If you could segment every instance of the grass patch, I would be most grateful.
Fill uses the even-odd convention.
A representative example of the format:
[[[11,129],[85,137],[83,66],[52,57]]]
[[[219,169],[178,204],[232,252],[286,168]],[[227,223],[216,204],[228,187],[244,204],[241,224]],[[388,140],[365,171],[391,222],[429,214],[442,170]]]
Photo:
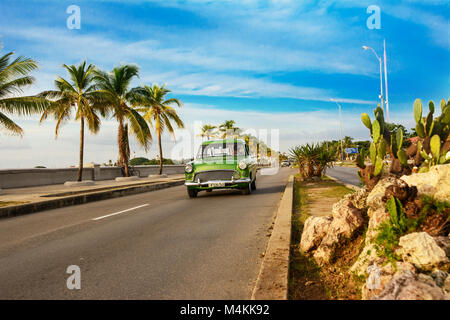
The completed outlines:
[[[18,205],[26,203],[27,202],[23,202],[9,201],[0,201],[0,207],[4,207],[12,205]]]
[[[325,300],[329,298],[326,288],[321,281],[320,276],[320,267],[315,263],[314,259],[308,257],[301,253],[298,248],[305,221],[308,217],[306,207],[308,199],[307,188],[297,176],[294,182],[294,202],[292,220],[292,225],[290,254],[288,300]]]
[[[318,300],[341,299],[360,299],[361,294],[360,289],[362,280],[356,279],[348,273],[349,265],[354,261],[352,260],[359,252],[361,247],[364,243],[364,238],[362,234],[345,247],[345,252],[340,252],[343,258],[338,260],[337,264],[323,268],[317,265],[314,259],[299,252],[299,245],[305,222],[309,216],[309,209],[314,210],[313,207],[321,203],[321,199],[329,201],[335,199],[337,201],[345,195],[354,191],[326,177],[321,181],[303,181],[297,176],[294,182],[294,200],[292,220],[292,224],[288,298],[294,300]]]

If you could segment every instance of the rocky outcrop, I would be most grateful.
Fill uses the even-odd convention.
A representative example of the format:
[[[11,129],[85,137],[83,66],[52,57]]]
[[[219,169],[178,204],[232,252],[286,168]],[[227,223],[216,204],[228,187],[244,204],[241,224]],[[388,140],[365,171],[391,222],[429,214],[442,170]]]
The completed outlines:
[[[368,195],[368,191],[366,187],[365,187],[356,191],[356,192],[345,195],[344,198],[350,200],[353,205],[358,209],[361,210],[365,210],[366,206],[366,200]]]
[[[369,266],[374,264],[381,265],[385,259],[378,256],[374,243],[368,243],[363,249],[359,255],[356,261],[350,269],[350,273],[351,272],[359,276],[367,275],[367,270]]]
[[[313,256],[318,264],[322,265],[330,261],[333,254],[337,246],[344,240],[352,237],[358,229],[359,230],[364,224],[365,220],[361,211],[354,206],[350,200],[347,199],[343,199],[333,206],[333,218],[328,229],[328,231]]]
[[[449,201],[450,197],[450,163],[445,165],[434,166],[430,168],[429,172],[425,173],[416,173],[409,175],[402,176],[401,180],[405,181],[408,185],[417,187],[419,195],[429,195],[440,201]]]
[[[303,232],[301,237],[300,246],[300,252],[307,253],[317,248],[320,244],[327,233],[330,225],[333,219],[331,216],[322,216],[318,217],[314,216],[310,216],[305,222]]]
[[[390,263],[386,264],[381,267],[377,267],[380,265],[375,263],[370,265],[367,269],[369,277],[368,281],[363,285],[362,290],[362,300],[369,300],[378,295],[381,294],[388,284],[396,274],[400,274],[408,271],[415,273],[415,269],[413,265],[409,263],[398,262],[395,267]],[[370,279],[370,275],[375,276],[374,279]],[[375,279],[377,282],[373,283]]]
[[[386,190],[388,187],[393,185],[400,179],[398,179],[394,177],[388,177],[379,181],[377,184],[368,195],[366,201],[367,207],[371,208],[374,211],[385,207],[385,203],[383,201],[384,195],[385,197]],[[370,218],[370,215],[368,211],[369,216]]]
[[[384,208],[380,208],[376,210],[369,208],[368,213],[369,216],[371,217],[368,224],[368,228],[366,234],[366,241],[365,239],[366,244],[367,244],[373,241],[376,237],[378,233],[378,229],[381,224],[382,223],[388,220],[389,220],[389,214]]]
[[[406,271],[397,273],[386,285],[383,291],[378,295],[372,298],[372,300],[448,300],[450,297],[446,292],[435,283],[432,277],[422,274],[417,275],[413,272],[407,269]]]
[[[448,265],[449,260],[444,250],[436,243],[435,239],[425,232],[416,232],[414,233],[408,234],[400,238],[399,243],[399,249],[396,251],[403,260],[412,263],[417,268],[421,270],[432,270],[437,267]]]

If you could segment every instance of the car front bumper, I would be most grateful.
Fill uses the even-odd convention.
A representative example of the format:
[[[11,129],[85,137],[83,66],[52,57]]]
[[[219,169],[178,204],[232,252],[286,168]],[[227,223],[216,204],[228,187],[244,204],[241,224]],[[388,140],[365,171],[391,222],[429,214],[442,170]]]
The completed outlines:
[[[242,179],[230,180],[213,180],[201,182],[187,181],[185,182],[185,186],[190,187],[205,188],[209,189],[216,188],[229,188],[238,187],[252,182],[250,178],[240,178]],[[219,186],[210,186],[212,185],[216,185],[218,184],[222,184],[224,186],[217,187]]]

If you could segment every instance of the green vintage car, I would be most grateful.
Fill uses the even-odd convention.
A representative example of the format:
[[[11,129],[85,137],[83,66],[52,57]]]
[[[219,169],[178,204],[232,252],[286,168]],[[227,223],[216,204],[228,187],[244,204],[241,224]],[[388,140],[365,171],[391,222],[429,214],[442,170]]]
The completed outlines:
[[[252,190],[256,190],[256,178],[257,164],[256,157],[252,156],[248,146],[243,139],[224,139],[219,140],[203,142],[195,159],[186,165],[185,170],[186,185],[189,197],[194,198],[197,196],[198,192],[204,190],[209,192],[215,189],[241,189],[243,194],[250,194]]]

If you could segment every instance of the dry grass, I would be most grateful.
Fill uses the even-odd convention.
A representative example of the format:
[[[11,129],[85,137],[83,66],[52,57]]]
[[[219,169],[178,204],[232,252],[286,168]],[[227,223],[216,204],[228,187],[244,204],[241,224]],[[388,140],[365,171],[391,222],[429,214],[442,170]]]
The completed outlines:
[[[342,252],[342,259],[337,259],[335,264],[322,268],[319,267],[312,258],[306,256],[300,252],[298,248],[303,230],[304,223],[310,215],[330,215],[333,205],[345,195],[354,191],[332,180],[328,179],[316,182],[304,182],[296,178],[294,186],[294,205],[292,221],[292,231],[289,280],[289,299],[298,300],[350,299],[360,299],[360,294],[359,290],[360,286],[359,280],[348,276],[347,270],[354,257],[358,254],[360,245],[363,238],[359,237],[353,240],[351,244],[344,248],[352,248],[352,252]]]
[[[0,201],[0,207],[4,207],[12,205],[17,205],[27,203],[25,202],[9,201]]]

